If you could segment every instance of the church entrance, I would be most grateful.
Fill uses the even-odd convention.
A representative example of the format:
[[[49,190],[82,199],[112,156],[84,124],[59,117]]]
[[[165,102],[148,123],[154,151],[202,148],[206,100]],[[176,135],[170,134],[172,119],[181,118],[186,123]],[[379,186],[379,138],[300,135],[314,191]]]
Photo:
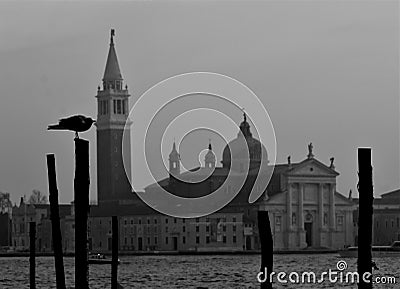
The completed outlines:
[[[304,226],[306,233],[306,242],[308,247],[312,246],[313,245],[312,242],[312,223],[310,222],[306,222],[305,224],[304,222]]]

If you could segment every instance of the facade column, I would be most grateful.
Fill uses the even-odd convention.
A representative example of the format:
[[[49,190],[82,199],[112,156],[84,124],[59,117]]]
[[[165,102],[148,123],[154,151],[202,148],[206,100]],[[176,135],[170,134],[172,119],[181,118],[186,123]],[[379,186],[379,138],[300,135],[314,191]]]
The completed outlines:
[[[302,183],[300,183],[299,186],[298,211],[299,215],[298,217],[299,221],[299,225],[298,226],[300,230],[304,230],[304,216],[303,212],[304,212],[303,208],[304,192],[304,184]]]
[[[330,193],[329,191],[330,199],[329,210],[330,218],[329,222],[330,226],[329,225],[330,228],[331,246],[333,249],[334,245],[334,237],[336,226],[335,207],[335,194],[336,186],[335,184],[331,184],[330,187]]]
[[[289,183],[288,187],[286,203],[287,207],[287,229],[289,232],[292,228],[292,185],[290,184]]]
[[[318,220],[319,228],[319,241],[321,248],[324,244],[323,239],[324,229],[323,231],[324,225],[324,214],[323,195],[323,188],[324,184],[323,183],[319,183],[318,200],[318,210],[319,216]]]
[[[292,220],[292,216],[293,212],[292,207],[292,201],[293,195],[292,197],[293,192],[292,188],[292,184],[289,183],[287,187],[288,187],[287,193],[286,204],[287,217],[286,218],[286,227],[287,249],[289,249],[293,247],[293,237]]]
[[[299,187],[298,206],[298,214],[299,226],[298,224],[299,232],[299,246],[300,248],[304,248],[307,247],[305,240],[304,219],[304,210],[303,206],[304,194],[304,184],[300,182]]]

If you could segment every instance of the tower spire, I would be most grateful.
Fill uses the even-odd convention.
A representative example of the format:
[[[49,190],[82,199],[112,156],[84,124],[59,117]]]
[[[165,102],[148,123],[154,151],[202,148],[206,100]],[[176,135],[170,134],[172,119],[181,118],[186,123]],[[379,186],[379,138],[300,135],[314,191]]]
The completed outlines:
[[[104,74],[103,79],[104,86],[105,85],[115,85],[115,81],[121,81],[123,80],[119,65],[115,48],[114,43],[115,30],[111,29],[110,45]]]
[[[114,45],[113,37],[115,36],[115,31],[116,30],[112,29],[111,30],[110,45]]]

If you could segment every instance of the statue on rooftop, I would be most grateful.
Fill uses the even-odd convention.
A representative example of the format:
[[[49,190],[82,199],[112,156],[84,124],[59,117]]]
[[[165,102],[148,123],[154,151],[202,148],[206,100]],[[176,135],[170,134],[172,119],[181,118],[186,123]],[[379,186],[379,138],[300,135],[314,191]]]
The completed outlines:
[[[309,150],[308,157],[309,158],[313,158],[314,156],[312,150],[313,152],[313,146],[311,141],[308,146],[308,152]]]

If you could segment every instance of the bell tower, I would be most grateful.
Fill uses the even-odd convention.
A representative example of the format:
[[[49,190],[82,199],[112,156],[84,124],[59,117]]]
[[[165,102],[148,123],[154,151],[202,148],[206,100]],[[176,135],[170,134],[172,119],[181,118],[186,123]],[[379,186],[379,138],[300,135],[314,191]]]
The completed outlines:
[[[118,61],[114,43],[115,32],[112,28],[108,55],[101,87],[99,85],[96,96],[98,106],[97,123],[97,180],[98,200],[99,204],[110,201],[115,202],[119,202],[132,198],[131,187],[127,176],[130,176],[131,170],[130,165],[130,122],[128,118],[129,112],[129,94],[127,86],[123,87],[123,80]],[[122,151],[123,133],[127,134],[124,140],[125,151],[126,155],[124,159],[129,161],[125,165],[125,170],[124,168]]]
[[[174,141],[171,153],[169,155],[169,170],[170,178],[173,177],[177,177],[180,173],[180,156],[177,150],[176,151],[176,146],[175,141]]]

